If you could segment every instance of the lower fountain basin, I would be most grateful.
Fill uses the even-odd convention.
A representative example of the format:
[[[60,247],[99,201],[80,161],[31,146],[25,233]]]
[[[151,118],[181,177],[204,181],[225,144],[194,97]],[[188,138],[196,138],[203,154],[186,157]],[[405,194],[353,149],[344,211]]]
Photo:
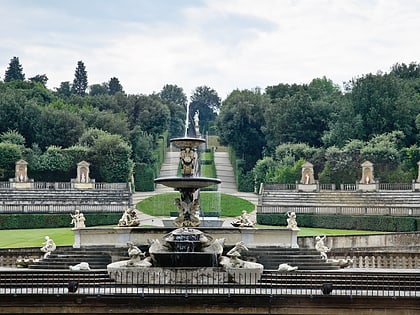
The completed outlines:
[[[219,255],[209,252],[157,252],[153,254],[153,265],[157,267],[214,267],[218,266]]]

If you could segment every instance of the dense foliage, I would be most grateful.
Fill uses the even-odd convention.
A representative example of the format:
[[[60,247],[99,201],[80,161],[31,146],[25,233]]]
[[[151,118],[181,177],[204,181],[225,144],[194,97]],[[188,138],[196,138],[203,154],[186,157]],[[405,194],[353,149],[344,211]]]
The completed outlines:
[[[376,177],[383,182],[409,182],[416,178],[419,157],[420,103],[420,64],[411,63],[410,65],[395,64],[389,73],[368,74],[352,79],[341,89],[325,77],[312,80],[309,84],[281,84],[267,87],[262,95],[259,91],[233,91],[222,103],[216,122],[218,134],[222,143],[232,147],[239,158],[245,161],[241,172],[243,176],[248,176],[256,188],[262,182],[293,182],[299,178],[299,165],[304,161],[309,161],[314,165],[316,177],[323,183],[353,183],[360,178],[361,164],[367,159],[374,164]],[[262,99],[269,98],[260,106],[254,106],[257,95]]]
[[[185,134],[187,107],[190,112],[190,124],[195,111],[199,112],[201,134],[218,134],[221,145],[230,146],[238,185],[241,190],[253,191],[261,182],[294,182],[299,176],[299,168],[305,160],[314,164],[316,178],[325,183],[352,183],[359,178],[360,164],[367,159],[374,163],[376,176],[384,182],[408,182],[415,178],[420,157],[420,65],[416,63],[393,65],[388,73],[367,74],[351,79],[341,88],[325,77],[313,79],[309,84],[278,84],[261,89],[232,91],[223,102],[215,90],[206,86],[199,86],[193,92],[189,102],[182,88],[171,84],[165,84],[159,93],[148,95],[138,94],[134,95],[126,94],[118,78],[112,76],[108,82],[88,85],[88,73],[82,60],[77,62],[74,78],[63,82],[53,91],[46,88],[47,74],[37,74],[27,80],[18,57],[13,57],[0,84],[0,180],[7,180],[13,176],[15,159],[26,159],[29,164],[29,177],[39,180],[54,179],[58,181],[75,177],[76,163],[84,159],[91,163],[92,177],[99,181],[130,181],[133,175],[136,187],[151,189],[150,177],[157,174],[167,142],[167,138],[179,137]]]

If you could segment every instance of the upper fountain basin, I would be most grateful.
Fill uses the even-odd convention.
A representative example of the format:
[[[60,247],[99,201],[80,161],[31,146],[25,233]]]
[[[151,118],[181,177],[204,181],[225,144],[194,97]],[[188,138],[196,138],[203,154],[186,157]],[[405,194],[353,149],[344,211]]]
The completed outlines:
[[[221,180],[216,178],[198,177],[161,177],[155,179],[154,182],[158,184],[161,184],[168,187],[179,189],[198,189],[221,183]]]
[[[170,142],[174,144],[177,147],[182,149],[187,147],[192,148],[198,147],[200,145],[206,142],[205,139],[188,137],[184,137],[180,138],[176,138],[170,139]]]

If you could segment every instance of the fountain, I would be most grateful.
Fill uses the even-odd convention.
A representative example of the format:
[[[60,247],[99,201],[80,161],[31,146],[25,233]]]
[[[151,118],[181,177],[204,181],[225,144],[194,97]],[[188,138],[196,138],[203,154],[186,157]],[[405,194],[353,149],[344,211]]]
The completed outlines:
[[[166,283],[177,278],[177,269],[184,269],[183,275],[187,278],[176,281],[206,282],[215,280],[215,278],[230,279],[253,278],[257,282],[263,272],[263,266],[257,263],[241,261],[240,256],[240,251],[246,249],[244,242],[238,242],[233,249],[224,256],[222,256],[225,238],[215,239],[210,235],[199,230],[201,222],[197,215],[200,209],[199,189],[221,183],[219,179],[200,176],[197,151],[198,147],[206,141],[200,138],[187,137],[187,131],[184,137],[169,140],[180,150],[181,176],[156,178],[154,183],[161,184],[173,188],[180,193],[180,197],[174,200],[179,212],[178,217],[173,220],[173,225],[177,228],[160,239],[149,239],[149,256],[141,260],[132,260],[116,262],[108,265],[108,272],[116,281],[127,282],[144,282],[144,279]],[[195,116],[195,126],[198,131],[198,112]],[[186,272],[185,268],[190,268]]]

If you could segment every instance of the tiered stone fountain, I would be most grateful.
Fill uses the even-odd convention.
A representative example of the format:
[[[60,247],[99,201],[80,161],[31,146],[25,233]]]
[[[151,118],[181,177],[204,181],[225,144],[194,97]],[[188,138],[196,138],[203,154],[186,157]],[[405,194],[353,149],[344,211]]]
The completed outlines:
[[[184,281],[198,283],[223,279],[233,278],[238,279],[245,278],[258,280],[263,270],[263,266],[257,263],[241,261],[240,256],[240,251],[246,248],[243,242],[238,242],[234,248],[224,256],[222,256],[224,243],[224,239],[215,239],[210,235],[203,232],[198,229],[201,223],[197,214],[200,210],[199,189],[221,183],[218,178],[199,177],[197,148],[206,141],[204,139],[186,137],[171,139],[171,143],[180,149],[180,159],[182,166],[181,177],[163,177],[155,179],[155,183],[171,187],[180,192],[180,197],[175,200],[179,213],[173,224],[178,228],[165,235],[161,240],[157,239],[149,240],[150,245],[148,250],[149,254],[147,257],[136,248],[129,250],[130,260],[122,261],[108,265],[108,273],[119,282],[135,282],[156,281],[163,283],[174,281]],[[179,280],[179,274],[186,278]],[[180,268],[183,272],[179,273]]]

